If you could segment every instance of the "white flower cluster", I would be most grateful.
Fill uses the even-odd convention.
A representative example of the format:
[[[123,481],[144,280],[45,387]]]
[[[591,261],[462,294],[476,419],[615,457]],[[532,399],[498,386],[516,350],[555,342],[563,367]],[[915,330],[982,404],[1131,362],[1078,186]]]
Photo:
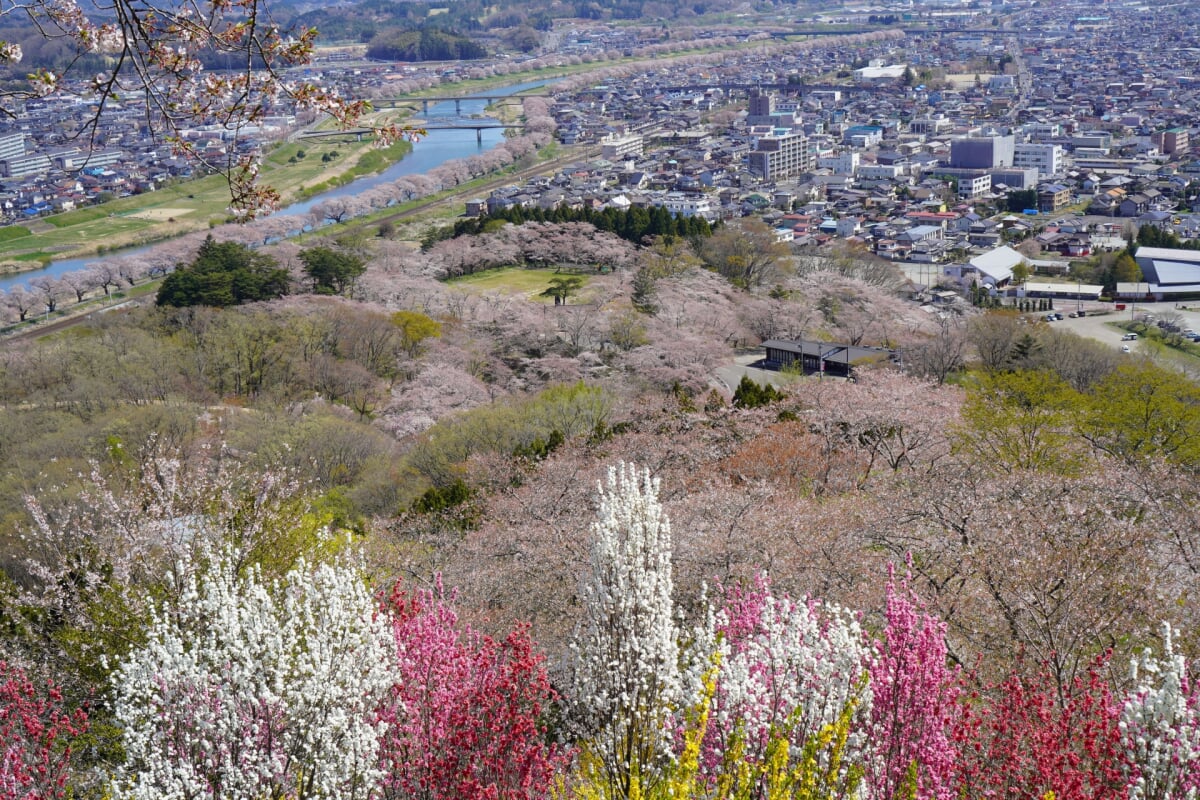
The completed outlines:
[[[674,736],[669,710],[680,708],[682,683],[679,666],[679,633],[674,619],[670,526],[658,499],[658,481],[636,466],[623,464],[609,470],[606,483],[600,487],[598,519],[593,525],[591,572],[581,592],[586,616],[574,646],[577,658],[575,674],[576,719],[594,725],[592,738],[605,754],[635,753],[633,762],[609,765],[616,772],[627,770],[649,775],[671,755]]]
[[[817,735],[825,725],[833,724],[853,700],[857,719],[869,718],[871,698],[865,668],[871,651],[860,625],[851,613],[836,605],[791,600],[767,594],[756,628],[732,644],[724,642],[715,708],[716,730],[741,732],[745,738],[746,754],[752,762],[761,762],[772,734],[783,731],[797,752],[810,738]],[[851,754],[859,753],[863,744],[861,733],[852,733],[848,745]],[[730,622],[721,611],[717,620],[718,629],[728,628]]]
[[[235,555],[229,550],[209,556],[209,568],[188,578],[176,607],[153,614],[146,644],[121,665],[117,677],[117,719],[124,729],[128,761],[113,786],[114,796],[139,800],[209,797],[232,800],[268,797],[343,798],[368,797],[381,776],[378,763],[379,726],[373,712],[390,684],[391,638],[357,569],[347,562],[310,568],[302,562],[280,581],[267,586],[254,566],[238,572]]]
[[[1168,624],[1163,625],[1163,655],[1157,659],[1148,648],[1131,665],[1133,682],[1136,688],[1124,705],[1120,727],[1125,745],[1137,768],[1136,778],[1130,789],[1129,800],[1191,800],[1197,796],[1196,782],[1200,772],[1200,715],[1196,706],[1196,693],[1187,686],[1186,661],[1182,655],[1174,652],[1172,627]]]

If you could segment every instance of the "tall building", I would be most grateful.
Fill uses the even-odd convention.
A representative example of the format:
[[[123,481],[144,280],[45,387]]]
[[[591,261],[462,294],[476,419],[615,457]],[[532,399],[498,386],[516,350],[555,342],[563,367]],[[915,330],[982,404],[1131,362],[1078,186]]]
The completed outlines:
[[[1063,159],[1063,149],[1061,145],[1051,144],[1020,143],[1014,146],[1013,167],[1023,169],[1037,169],[1040,180],[1062,173],[1064,168]]]
[[[1189,151],[1189,136],[1187,128],[1173,128],[1165,131],[1155,132],[1151,137],[1151,141],[1162,153],[1170,155]]]
[[[5,160],[24,156],[25,152],[24,134],[19,133],[0,136],[0,160]]]
[[[776,97],[773,95],[764,93],[760,90],[755,89],[750,91],[748,115],[751,117],[769,117],[774,113]]]
[[[1015,143],[1014,137],[1010,136],[974,137],[958,139],[951,142],[950,166],[971,169],[988,169],[1013,166]]]
[[[765,181],[772,181],[812,171],[815,167],[816,159],[816,147],[804,133],[791,133],[780,136],[764,136],[759,139],[756,149],[749,154],[749,167],[752,172],[758,175]]]

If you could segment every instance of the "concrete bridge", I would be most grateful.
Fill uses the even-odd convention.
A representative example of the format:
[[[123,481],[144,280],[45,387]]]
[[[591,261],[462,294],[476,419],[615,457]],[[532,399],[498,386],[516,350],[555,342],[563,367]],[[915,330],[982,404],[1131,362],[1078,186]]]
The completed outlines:
[[[454,101],[456,114],[461,114],[461,101],[480,100],[490,103],[509,102],[519,102],[528,97],[547,97],[551,96],[549,92],[530,92],[515,95],[511,94],[495,94],[481,93],[469,95],[447,96],[400,97],[387,100],[373,101],[372,106],[377,109],[386,108],[394,108],[402,106],[414,106],[419,103],[423,113],[428,114],[430,103],[447,102]]]
[[[496,120],[480,120],[460,119],[445,122],[433,121],[435,122],[412,121],[408,123],[413,127],[427,131],[436,130],[475,130],[478,142],[482,143],[482,131],[490,129],[522,129],[524,125],[504,123]],[[312,130],[300,133],[295,136],[296,140],[342,136],[353,136],[360,140],[363,136],[371,134],[372,130],[368,128],[351,128],[347,129]]]

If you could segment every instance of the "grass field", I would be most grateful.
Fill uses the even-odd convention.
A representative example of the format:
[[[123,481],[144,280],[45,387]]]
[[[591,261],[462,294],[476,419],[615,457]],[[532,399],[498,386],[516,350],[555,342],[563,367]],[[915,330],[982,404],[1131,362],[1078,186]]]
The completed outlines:
[[[452,279],[449,284],[481,293],[498,291],[507,294],[521,294],[533,299],[551,303],[553,298],[540,296],[550,285],[550,279],[557,277],[563,277],[564,273],[549,269],[526,269],[513,267],[490,270]],[[586,289],[588,281],[587,276],[579,276],[585,278],[581,290]]]

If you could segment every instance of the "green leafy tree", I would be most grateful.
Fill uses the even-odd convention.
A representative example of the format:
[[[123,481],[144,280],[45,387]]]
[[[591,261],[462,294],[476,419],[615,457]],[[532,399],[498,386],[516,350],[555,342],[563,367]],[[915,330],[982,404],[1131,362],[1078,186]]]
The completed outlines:
[[[1020,213],[1027,209],[1033,209],[1037,208],[1037,193],[1036,189],[1028,189],[1026,190],[1013,190],[1008,193],[1005,199],[1006,208],[1009,212]]]
[[[354,283],[365,271],[365,260],[354,254],[325,247],[313,247],[300,252],[299,256],[304,265],[304,272],[311,279],[314,293],[327,295],[344,294],[351,289]]]
[[[235,242],[218,242],[210,235],[201,246],[191,264],[179,266],[164,279],[156,298],[157,306],[185,307],[199,305],[224,307],[279,298],[289,294],[290,282],[287,270],[279,267],[275,259]]]
[[[1081,435],[1099,449],[1109,454],[1131,462],[1161,456],[1183,464],[1195,464],[1200,457],[1200,388],[1184,375],[1145,362],[1123,365],[1096,384],[1085,397],[1084,413],[1080,416],[1079,429]]]
[[[751,288],[776,282],[788,253],[788,246],[778,240],[773,229],[759,219],[745,219],[738,225],[727,225],[703,242],[700,255],[706,265],[726,278],[735,285],[744,288]]]
[[[1129,252],[1122,252],[1117,258],[1113,265],[1112,272],[1114,286],[1117,282],[1133,283],[1141,281],[1143,277],[1142,271],[1135,259]]]
[[[1030,276],[1032,271],[1029,264],[1023,260],[1013,267],[1012,283],[1016,285],[1024,284]]]
[[[392,322],[401,331],[403,347],[411,357],[415,357],[419,354],[422,343],[431,338],[440,338],[442,327],[440,323],[424,314],[410,311],[399,311],[392,315]]]
[[[969,388],[962,412],[962,423],[955,436],[957,446],[980,461],[1003,471],[1042,470],[1053,473],[1072,474],[1078,470],[1079,456],[1074,445],[1076,438],[1070,425],[1079,404],[1079,396],[1060,376],[1048,370],[1015,370],[981,375],[977,383]]]

